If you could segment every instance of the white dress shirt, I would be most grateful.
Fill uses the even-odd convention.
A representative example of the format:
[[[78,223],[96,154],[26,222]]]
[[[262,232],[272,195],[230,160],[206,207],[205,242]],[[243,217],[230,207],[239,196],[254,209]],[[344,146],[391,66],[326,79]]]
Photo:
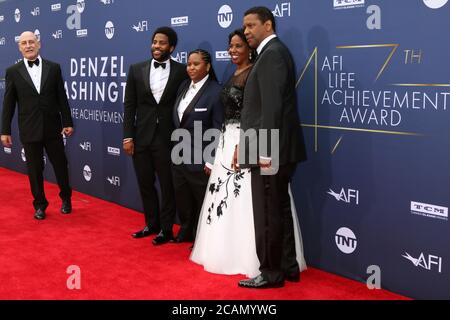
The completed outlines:
[[[161,67],[155,68],[154,63],[155,61],[159,63],[159,62],[153,59],[151,61],[151,66],[149,79],[150,83],[150,87],[153,95],[157,103],[159,103],[168,81],[169,76],[170,72],[170,58],[161,63],[166,63],[165,64],[165,68]]]
[[[31,68],[28,64],[29,59],[23,58],[24,62],[25,65],[34,85],[38,93],[40,93],[41,82],[42,70],[42,59],[39,54],[37,58],[38,61],[39,59],[39,66],[34,65],[33,64]]]
[[[179,120],[181,121],[184,113],[187,108],[192,101],[195,96],[199,91],[205,83],[209,77],[208,73],[204,78],[196,83],[191,82],[189,88],[184,96],[181,100],[177,108]]]

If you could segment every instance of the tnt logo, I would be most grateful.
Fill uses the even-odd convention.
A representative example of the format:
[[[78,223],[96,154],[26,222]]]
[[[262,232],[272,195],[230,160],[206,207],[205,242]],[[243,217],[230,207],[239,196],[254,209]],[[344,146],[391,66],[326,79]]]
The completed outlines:
[[[40,9],[39,7],[35,7],[31,12],[32,15],[35,16],[39,16],[40,14]]]
[[[62,39],[63,35],[62,34],[62,30],[58,30],[54,33],[52,33],[52,37],[55,39]]]
[[[21,14],[19,9],[17,7],[15,10],[14,16],[16,23],[19,23],[21,18]]]
[[[357,239],[355,235],[351,229],[344,227],[342,227],[336,232],[335,239],[336,244],[340,251],[346,254],[350,254],[354,252],[356,250],[357,244]]]
[[[338,201],[342,201],[348,203],[354,202],[357,206],[359,203],[359,191],[354,189],[344,189],[343,187],[339,193],[335,192],[330,188],[328,192],[327,193],[332,196]]]
[[[231,25],[233,18],[233,12],[230,6],[228,5],[224,5],[220,7],[217,18],[219,25],[223,28],[227,28]]]
[[[105,25],[105,34],[108,40],[112,39],[114,36],[114,31],[115,33],[114,25],[111,21],[107,21],[107,23]]]
[[[79,13],[83,13],[83,12],[85,8],[85,1],[83,0],[77,0],[77,4],[76,6]]]
[[[291,16],[291,3],[289,2],[284,2],[286,3],[277,4],[275,8],[272,12],[274,15],[274,16],[278,17]]]
[[[92,151],[91,147],[91,143],[86,141],[87,142],[80,143],[79,146],[83,149],[81,150],[88,151]]]
[[[416,258],[412,257],[409,253],[405,252],[405,254],[401,256],[408,260],[412,263],[417,267],[420,267],[429,271],[433,269],[437,269],[438,273],[441,273],[442,267],[442,257],[440,257],[435,255],[431,255],[425,256],[422,252],[418,258]]]
[[[189,21],[189,17],[187,16],[182,16],[180,17],[172,17],[171,20],[171,26],[183,26],[188,25]]]
[[[6,41],[5,37],[1,37],[3,38],[0,38],[0,44],[1,46],[5,45]]]
[[[182,63],[186,64],[187,62],[187,52],[185,51],[183,52],[179,52],[174,55],[171,56],[172,59],[180,63]]]
[[[132,28],[137,32],[141,32],[148,31],[148,20],[138,21],[137,25],[133,25]]]
[[[107,181],[112,185],[121,187],[120,186],[120,177],[116,176],[111,176],[113,177],[107,177]]]
[[[52,4],[51,6],[51,10],[52,12],[56,12],[61,10],[61,3],[55,3],[57,4]]]
[[[35,35],[38,41],[40,41],[40,37],[41,35],[39,30],[37,28],[34,32]]]
[[[91,168],[87,165],[85,165],[83,169],[83,174],[84,178],[88,183],[92,178],[92,173]]]

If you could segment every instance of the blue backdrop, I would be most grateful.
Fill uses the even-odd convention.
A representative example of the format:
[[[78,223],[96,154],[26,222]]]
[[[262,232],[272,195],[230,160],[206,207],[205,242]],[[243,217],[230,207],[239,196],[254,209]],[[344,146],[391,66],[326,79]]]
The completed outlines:
[[[448,167],[450,136],[448,101],[450,97],[449,62],[450,46],[445,35],[450,28],[450,4],[445,0],[360,0],[224,1],[71,0],[16,1],[0,3],[0,103],[3,99],[5,68],[22,58],[15,42],[22,31],[31,30],[41,37],[42,56],[61,64],[77,133],[66,141],[73,189],[141,211],[141,204],[132,162],[121,150],[124,88],[129,64],[149,58],[152,31],[158,26],[169,25],[177,31],[180,41],[172,58],[185,63],[190,50],[202,46],[215,56],[214,66],[220,79],[225,80],[233,70],[227,54],[227,35],[242,24],[243,12],[253,5],[267,5],[277,15],[278,35],[289,47],[297,64],[299,108],[308,148],[309,160],[299,166],[292,185],[303,234],[307,263],[313,266],[361,281],[380,282],[383,288],[417,298],[450,298],[450,228],[448,217],[450,171]],[[4,148],[0,153],[0,165],[23,172],[25,168],[15,120],[12,149]],[[46,179],[55,181],[50,166],[45,166]]]

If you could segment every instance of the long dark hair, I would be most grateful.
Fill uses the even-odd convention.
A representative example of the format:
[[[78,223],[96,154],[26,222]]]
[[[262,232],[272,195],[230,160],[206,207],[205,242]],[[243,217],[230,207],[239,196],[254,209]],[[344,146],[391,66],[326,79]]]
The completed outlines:
[[[203,61],[210,64],[209,75],[210,78],[216,81],[217,81],[217,79],[212,63],[212,59],[210,54],[208,51],[199,48],[192,51],[188,53],[188,59],[192,54],[196,53],[200,55]]]
[[[249,49],[250,55],[249,59],[251,64],[252,63],[253,63],[256,57],[256,50],[251,48],[246,38],[244,33],[244,29],[240,28],[235,30],[228,35],[228,44],[230,44],[232,39],[234,36],[238,36],[247,46]]]

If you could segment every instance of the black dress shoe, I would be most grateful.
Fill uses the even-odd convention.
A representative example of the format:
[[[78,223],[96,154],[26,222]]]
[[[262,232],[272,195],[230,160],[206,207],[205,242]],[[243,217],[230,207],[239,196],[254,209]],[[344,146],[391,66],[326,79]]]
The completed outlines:
[[[172,242],[177,243],[189,242],[193,242],[193,238],[191,237],[186,236],[182,236],[178,235],[178,236],[174,238]]]
[[[167,243],[172,240],[173,240],[173,236],[172,232],[165,232],[161,231],[152,241],[153,245],[161,245]]]
[[[34,218],[38,220],[41,220],[45,219],[46,215],[45,216],[45,212],[44,210],[39,208],[35,211]]]
[[[72,206],[70,198],[62,201],[61,212],[61,213],[66,214],[68,214],[72,212]]]
[[[136,232],[132,234],[132,237],[137,238],[141,238],[149,236],[152,234],[157,234],[159,230],[155,228],[147,226],[142,230],[137,232]]]
[[[274,283],[271,283],[267,280],[261,275],[259,275],[256,277],[251,279],[243,280],[239,281],[238,285],[241,287],[250,288],[260,289],[265,288],[277,288],[285,286],[283,281]]]
[[[284,277],[286,281],[293,282],[299,282],[300,280],[300,274],[298,273],[296,274],[285,274]]]

